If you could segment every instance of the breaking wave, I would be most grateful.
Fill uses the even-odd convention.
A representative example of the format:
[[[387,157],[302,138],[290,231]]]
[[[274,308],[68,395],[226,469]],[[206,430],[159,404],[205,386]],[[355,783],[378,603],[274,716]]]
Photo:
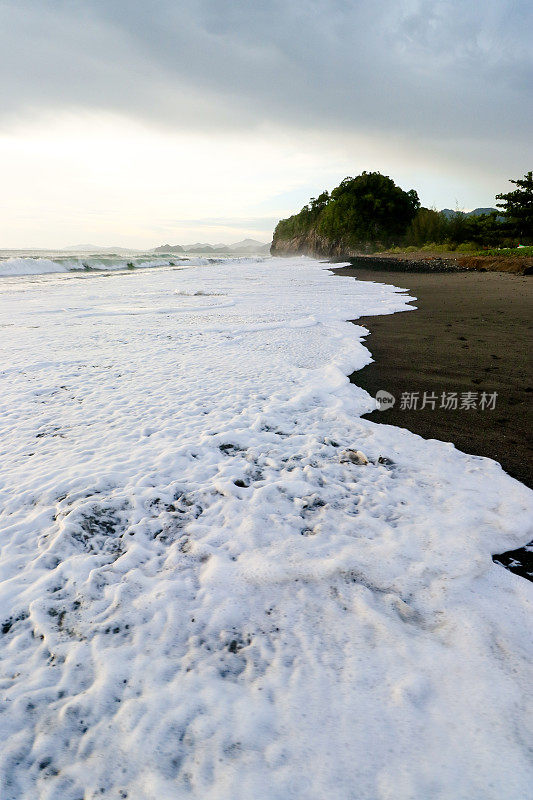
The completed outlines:
[[[151,256],[137,256],[133,257],[121,256],[98,256],[60,257],[47,258],[39,256],[0,258],[0,276],[35,275],[53,273],[99,271],[115,271],[170,266],[190,262],[188,258],[155,258]]]
[[[220,264],[230,261],[238,263],[248,263],[266,260],[258,257],[226,257],[178,256],[171,254],[156,258],[153,254],[141,254],[127,255],[114,253],[108,254],[83,254],[75,255],[55,254],[51,255],[47,254],[17,255],[0,253],[0,276],[13,276],[36,275],[58,273],[104,271],[120,271],[161,267],[188,266],[196,266]]]

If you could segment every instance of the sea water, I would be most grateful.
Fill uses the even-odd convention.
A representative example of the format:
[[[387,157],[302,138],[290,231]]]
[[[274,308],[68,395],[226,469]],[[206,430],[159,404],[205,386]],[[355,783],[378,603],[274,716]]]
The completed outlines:
[[[362,342],[366,329],[346,321],[364,315],[413,311],[405,292],[387,285],[331,275],[328,265],[304,258],[154,263],[99,258],[80,270],[77,259],[26,255],[3,260],[9,276],[0,278],[0,516],[1,794],[5,800],[121,798],[140,800],[285,798],[518,800],[528,795],[532,777],[526,756],[531,722],[525,703],[530,686],[531,643],[525,636],[532,585],[491,562],[491,554],[519,546],[531,538],[532,493],[490,460],[463,454],[450,445],[360,418],[375,402],[346,377],[372,359]],[[361,450],[369,463],[354,463],[349,453]],[[31,259],[35,275],[21,275]]]

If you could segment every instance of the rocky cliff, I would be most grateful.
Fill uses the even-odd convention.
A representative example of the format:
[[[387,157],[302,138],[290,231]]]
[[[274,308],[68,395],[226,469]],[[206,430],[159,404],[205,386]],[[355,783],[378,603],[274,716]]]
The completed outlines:
[[[332,240],[317,234],[315,230],[310,230],[308,232],[296,235],[290,238],[284,238],[275,232],[270,251],[272,255],[281,256],[292,255],[296,254],[314,257],[335,258],[343,259],[357,256],[362,254],[366,251],[363,249],[356,250],[346,244],[341,240]]]

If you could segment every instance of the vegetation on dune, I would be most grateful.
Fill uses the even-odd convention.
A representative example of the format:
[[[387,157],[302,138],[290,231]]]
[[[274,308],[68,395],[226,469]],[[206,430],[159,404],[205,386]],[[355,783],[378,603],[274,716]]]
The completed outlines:
[[[311,200],[299,213],[279,222],[274,233],[274,249],[283,242],[314,237],[319,241],[349,251],[374,252],[379,250],[408,251],[422,250],[435,252],[482,253],[493,254],[503,248],[521,255],[530,255],[530,247],[513,251],[519,244],[533,245],[533,173],[529,172],[523,178],[510,181],[518,188],[508,193],[497,195],[499,210],[490,210],[486,213],[467,214],[461,211],[439,211],[422,207],[415,189],[404,191],[390,178],[377,172],[364,172],[356,178],[347,177],[329,194],[327,190]]]
[[[517,246],[519,242],[514,235],[514,230],[507,224],[503,215],[496,211],[484,214],[469,215],[457,210],[452,216],[429,209],[421,208],[413,221],[406,231],[403,242],[406,245],[413,245],[419,248],[441,246],[441,250],[457,250],[461,252],[469,252],[488,247]]]
[[[512,227],[518,236],[523,240],[527,240],[527,244],[533,244],[533,172],[529,171],[523,178],[514,180],[510,178],[510,182],[517,186],[518,188],[508,193],[498,194],[495,199],[503,201],[496,204],[503,210],[507,224]]]

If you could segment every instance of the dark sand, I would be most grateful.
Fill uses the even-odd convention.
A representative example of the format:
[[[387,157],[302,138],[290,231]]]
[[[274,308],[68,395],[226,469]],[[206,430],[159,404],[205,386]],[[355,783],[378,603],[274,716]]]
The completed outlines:
[[[528,486],[533,487],[533,451],[531,445],[533,385],[530,344],[533,315],[533,278],[494,272],[416,273],[354,267],[334,269],[335,273],[406,288],[417,300],[412,302],[418,310],[375,317],[363,317],[353,321],[366,327],[371,332],[365,341],[375,362],[351,375],[351,380],[374,396],[382,388],[396,397],[394,409],[374,412],[366,416],[374,421],[406,428],[424,437],[453,442],[458,449],[468,453],[489,457],[499,462],[505,471]],[[498,393],[495,410],[445,410],[439,408],[441,392],[475,392]],[[400,400],[403,392],[435,393],[438,398],[435,409],[400,410]],[[522,568],[515,571],[523,574],[533,570],[533,554],[521,551]]]

